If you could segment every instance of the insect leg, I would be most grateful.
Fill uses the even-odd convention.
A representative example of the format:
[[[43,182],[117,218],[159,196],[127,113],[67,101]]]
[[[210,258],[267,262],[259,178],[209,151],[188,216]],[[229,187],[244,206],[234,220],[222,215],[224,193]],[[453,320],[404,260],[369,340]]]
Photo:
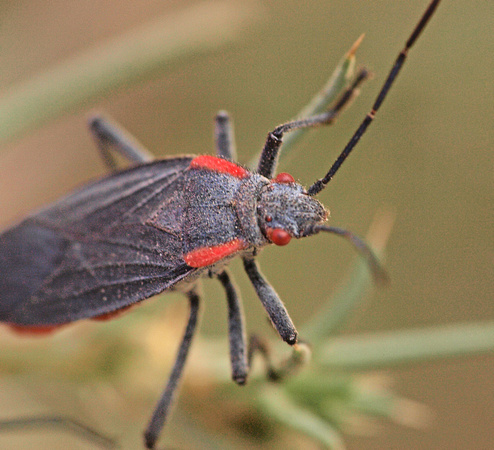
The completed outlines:
[[[311,357],[311,351],[310,346],[306,343],[299,341],[293,347],[293,351],[291,356],[280,361],[275,365],[273,361],[271,349],[268,342],[256,335],[252,335],[249,340],[248,355],[248,362],[250,368],[255,354],[261,356],[264,362],[266,371],[267,379],[270,381],[278,382],[296,373],[301,368],[307,364]]]
[[[278,381],[279,379],[277,372],[273,365],[271,355],[271,350],[267,342],[263,339],[256,335],[252,335],[249,337],[248,354],[248,363],[249,367],[252,367],[252,363],[255,353],[261,356],[265,364],[266,370],[267,379],[271,381]]]
[[[244,320],[241,301],[238,295],[234,285],[227,271],[224,271],[217,276],[225,289],[227,297],[228,307],[229,340],[230,342],[230,355],[232,371],[232,377],[235,382],[239,384],[245,384],[248,372],[248,367],[246,351],[246,338]]]
[[[188,293],[190,305],[190,313],[187,325],[177,355],[171,374],[164,391],[155,409],[149,424],[144,434],[146,448],[153,449],[167,418],[172,403],[177,390],[178,383],[180,379],[195,330],[197,325],[200,299],[194,290]]]
[[[110,170],[115,171],[118,167],[112,154],[112,150],[119,153],[132,163],[144,163],[154,160],[154,156],[132,137],[121,128],[107,119],[101,116],[94,116],[89,119],[88,125],[105,164]]]
[[[294,345],[297,341],[297,332],[287,311],[283,303],[271,285],[266,281],[261,273],[257,264],[254,259],[243,258],[244,268],[272,322],[282,339],[290,345]]]
[[[259,160],[257,169],[258,173],[268,178],[273,178],[276,167],[283,136],[284,133],[297,129],[306,128],[311,128],[319,126],[332,124],[343,109],[354,97],[360,84],[369,77],[369,72],[365,69],[361,69],[355,78],[353,82],[343,93],[332,108],[320,114],[303,119],[293,121],[280,125],[268,134],[266,141]]]
[[[219,111],[215,118],[215,129],[214,133],[215,137],[216,155],[231,161],[236,161],[237,156],[236,153],[236,148],[233,128],[233,124],[227,111]]]

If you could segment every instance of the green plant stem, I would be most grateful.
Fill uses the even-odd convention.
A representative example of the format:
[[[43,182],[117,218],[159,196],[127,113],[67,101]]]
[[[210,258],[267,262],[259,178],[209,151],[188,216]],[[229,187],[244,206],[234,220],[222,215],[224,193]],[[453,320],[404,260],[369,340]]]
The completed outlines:
[[[325,445],[327,448],[335,450],[343,450],[345,447],[339,432],[332,428],[330,424],[309,410],[302,408],[296,404],[280,390],[272,386],[266,385],[262,391],[258,396],[258,402],[261,408],[271,417],[290,428],[298,430],[304,433]]]
[[[211,51],[237,38],[241,31],[256,21],[260,16],[254,2],[242,2],[210,1],[192,6],[178,13],[168,14],[129,32],[124,35],[81,53],[51,68],[24,82],[11,86],[0,98],[0,145],[68,112],[108,95],[117,88],[134,84],[159,72],[163,73],[171,69],[176,62],[183,58]]]
[[[314,359],[318,365],[329,370],[368,370],[440,359],[487,353],[494,353],[494,320],[490,322],[448,325],[427,328],[366,334],[352,337],[334,338],[324,344],[314,352]]]

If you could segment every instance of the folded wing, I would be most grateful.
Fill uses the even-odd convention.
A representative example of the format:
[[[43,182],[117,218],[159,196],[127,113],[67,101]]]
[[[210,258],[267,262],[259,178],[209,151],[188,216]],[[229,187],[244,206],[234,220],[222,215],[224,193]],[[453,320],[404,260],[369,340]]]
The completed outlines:
[[[0,321],[22,325],[53,325],[96,316],[117,310],[168,289],[193,274],[194,270],[183,262],[181,236],[157,229],[146,223],[160,205],[174,195],[180,195],[180,182],[182,173],[190,165],[190,156],[157,161],[123,171],[93,183],[30,217],[0,236]]]

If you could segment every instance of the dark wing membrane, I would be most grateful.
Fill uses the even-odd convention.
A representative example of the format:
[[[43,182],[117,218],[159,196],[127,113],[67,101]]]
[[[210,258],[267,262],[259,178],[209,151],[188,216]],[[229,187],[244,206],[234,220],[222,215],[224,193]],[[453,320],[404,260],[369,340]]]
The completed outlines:
[[[76,232],[100,231],[111,227],[115,224],[130,223],[141,223],[143,218],[147,218],[168,198],[180,193],[181,178],[184,171],[190,164],[191,156],[160,160],[134,167],[114,174],[88,185],[57,202],[36,213],[34,217],[51,227]]]
[[[190,162],[190,158],[175,158],[143,165],[111,176],[91,185],[41,211],[0,236],[0,321],[24,325],[53,325],[105,314],[147,298],[173,286],[183,279],[194,276],[195,271],[183,262],[180,236],[164,232],[144,223],[152,212],[176,191],[174,184]],[[134,213],[128,215],[130,208]]]

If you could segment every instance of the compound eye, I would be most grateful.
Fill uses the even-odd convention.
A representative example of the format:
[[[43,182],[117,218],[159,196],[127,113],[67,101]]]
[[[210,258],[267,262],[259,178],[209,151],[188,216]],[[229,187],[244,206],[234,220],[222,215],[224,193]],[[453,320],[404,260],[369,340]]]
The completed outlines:
[[[281,173],[280,173],[275,177],[273,181],[277,183],[282,183],[287,184],[296,182],[292,175],[283,172]]]
[[[288,232],[283,229],[279,228],[268,228],[267,231],[267,235],[268,239],[276,245],[281,246],[287,245],[290,241],[291,240],[291,236]]]

